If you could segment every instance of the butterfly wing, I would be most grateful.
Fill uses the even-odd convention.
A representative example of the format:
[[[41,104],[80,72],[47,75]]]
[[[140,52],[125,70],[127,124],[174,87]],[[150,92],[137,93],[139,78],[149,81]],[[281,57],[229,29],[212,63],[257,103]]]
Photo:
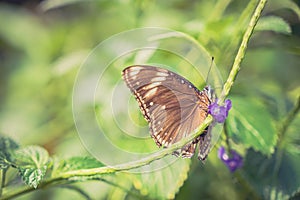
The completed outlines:
[[[207,127],[204,133],[198,137],[199,139],[199,146],[198,159],[204,161],[206,159],[209,152],[211,148],[211,140],[212,136],[211,135],[212,125],[208,126],[210,127]]]
[[[204,120],[207,116],[208,108],[210,100],[206,93],[200,91],[191,83],[179,75],[165,69],[149,66],[138,66],[131,66],[124,69],[122,74],[123,78],[138,102],[141,110],[145,118],[149,123],[151,137],[153,138],[158,146],[168,147],[169,145],[177,142],[197,128]],[[200,141],[199,137],[182,148],[181,152],[183,157],[190,157],[194,154],[196,145]]]

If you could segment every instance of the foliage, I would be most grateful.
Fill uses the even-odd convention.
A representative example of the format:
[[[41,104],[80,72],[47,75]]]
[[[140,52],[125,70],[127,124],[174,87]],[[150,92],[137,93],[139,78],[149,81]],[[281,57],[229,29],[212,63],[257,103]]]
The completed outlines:
[[[277,135],[275,134],[275,130],[273,120],[270,114],[260,102],[256,102],[255,100],[232,96],[231,98],[234,105],[235,105],[232,110],[228,119],[229,127],[229,137],[237,143],[243,143],[245,147],[249,148],[250,147],[254,149],[259,152],[269,155],[274,152],[274,147],[277,142]],[[255,114],[259,112],[259,115]],[[242,135],[239,133],[243,133]]]
[[[82,144],[78,136],[72,113],[72,93],[77,73],[85,59],[96,45],[113,35],[132,28],[163,27],[180,31],[193,38],[193,43],[202,45],[208,55],[213,55],[223,78],[227,78],[245,32],[258,2],[257,0],[245,1],[157,1],[141,0],[118,1],[46,0],[38,4],[34,1],[25,1],[19,4],[0,3],[0,53],[1,60],[0,73],[0,130],[2,134],[0,138],[0,199],[12,198],[28,193],[23,199],[37,199],[47,195],[48,199],[74,198],[97,199],[241,199],[249,198],[262,199],[298,199],[300,188],[300,150],[299,126],[300,128],[299,101],[300,88],[299,73],[299,28],[300,10],[296,2],[289,0],[279,0],[269,1],[252,34],[240,71],[229,95],[232,102],[232,107],[227,118],[224,131],[216,146],[224,145],[228,149],[233,149],[243,156],[243,167],[232,174],[217,156],[216,148],[213,149],[204,165],[195,159],[177,159],[170,155],[165,157],[168,153],[168,149],[158,150],[148,133],[147,124],[138,110],[137,105],[131,98],[125,106],[117,95],[117,106],[113,108],[114,118],[107,114],[112,108],[103,106],[107,99],[101,99],[84,110],[92,110],[98,117],[97,122],[108,135],[101,141],[90,138],[94,143],[104,149],[101,153],[114,160],[113,164],[92,156]],[[111,91],[118,90],[121,68],[136,62],[157,63],[179,72],[198,86],[203,85],[202,79],[197,71],[192,71],[185,66],[191,64],[179,57],[173,57],[155,47],[150,51],[122,56],[111,63],[111,67],[107,69],[99,64],[102,60],[94,57],[92,61],[107,74],[108,79],[100,83],[105,86],[100,92],[109,96]],[[129,159],[115,151],[106,150],[105,142],[107,138],[114,143],[117,149],[126,149],[126,152],[140,155]],[[120,135],[120,129],[111,122],[115,119],[136,135]],[[111,47],[105,52],[107,56],[127,45],[131,45],[128,41]],[[145,132],[144,139],[137,141],[133,139]],[[130,120],[123,114],[129,113]],[[83,91],[82,100],[86,97]],[[174,36],[165,36],[170,39]]]

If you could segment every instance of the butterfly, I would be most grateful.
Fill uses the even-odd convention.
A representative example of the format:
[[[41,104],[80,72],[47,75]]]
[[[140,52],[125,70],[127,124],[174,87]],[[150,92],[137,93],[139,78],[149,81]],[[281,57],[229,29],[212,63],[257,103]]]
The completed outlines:
[[[134,65],[126,68],[122,71],[122,76],[125,82],[135,97],[139,105],[142,114],[149,124],[150,134],[151,136],[159,147],[167,147],[179,141],[191,133],[200,126],[208,115],[208,106],[212,103],[213,93],[209,86],[206,86],[201,92],[190,82],[181,76],[169,70],[157,67],[144,65]],[[176,151],[172,154],[186,158],[190,158],[195,154],[196,146],[199,143],[198,159],[204,161],[206,158],[210,150],[211,136],[211,131],[207,128],[202,134],[186,145],[179,150]]]

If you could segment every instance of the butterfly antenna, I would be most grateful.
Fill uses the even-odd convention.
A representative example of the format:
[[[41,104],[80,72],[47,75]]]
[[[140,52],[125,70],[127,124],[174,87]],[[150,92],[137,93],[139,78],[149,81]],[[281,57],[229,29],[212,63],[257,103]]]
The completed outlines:
[[[212,65],[213,67],[214,58],[212,55],[211,62],[208,73],[207,74],[206,81],[205,81],[207,85],[208,81],[208,78],[211,71]]]

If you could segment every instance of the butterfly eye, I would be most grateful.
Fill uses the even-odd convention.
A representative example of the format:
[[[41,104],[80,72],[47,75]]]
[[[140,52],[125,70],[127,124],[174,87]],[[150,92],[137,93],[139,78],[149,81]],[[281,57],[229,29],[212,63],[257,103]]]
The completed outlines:
[[[138,65],[139,66],[130,66],[123,70],[122,76],[128,86],[138,102],[145,119],[149,122],[149,127],[151,136],[159,147],[167,147],[179,141],[191,133],[202,124],[208,114],[208,108],[211,102],[212,91],[209,86],[205,87],[203,91],[199,91],[193,84],[181,76],[173,72],[158,67]],[[179,155],[190,158],[195,152],[196,145],[199,143],[199,155],[198,157],[201,161],[205,159],[210,149],[210,133],[207,133],[200,136],[185,146],[179,151],[174,152],[175,155]]]

